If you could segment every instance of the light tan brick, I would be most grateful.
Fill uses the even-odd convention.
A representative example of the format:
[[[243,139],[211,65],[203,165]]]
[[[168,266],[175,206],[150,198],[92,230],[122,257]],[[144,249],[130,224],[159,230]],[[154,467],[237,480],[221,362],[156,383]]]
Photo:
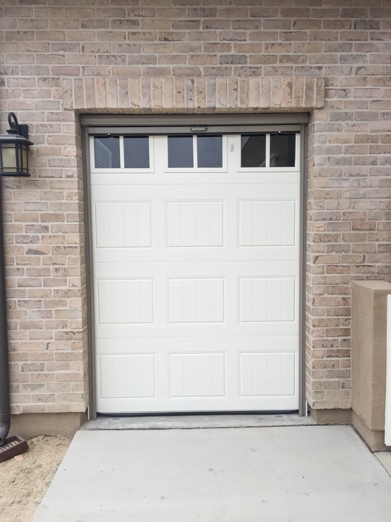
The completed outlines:
[[[372,7],[352,1],[341,7],[336,0],[277,5],[270,1],[261,7],[258,2],[207,2],[202,6],[186,3],[173,7],[169,0],[144,5],[48,6],[5,6],[0,25],[5,32],[3,47],[5,80],[1,111],[16,110],[20,121],[28,122],[35,145],[31,152],[32,181],[4,180],[5,233],[12,356],[13,412],[42,412],[85,411],[87,397],[84,376],[87,362],[84,245],[82,204],[83,198],[78,112],[168,113],[261,112],[310,111],[309,139],[308,200],[307,399],[313,407],[350,407],[349,311],[351,278],[384,278],[390,281],[389,173],[390,163],[390,45],[391,15],[388,7]],[[28,372],[20,372],[15,364],[38,364]],[[55,363],[41,372],[40,363]]]

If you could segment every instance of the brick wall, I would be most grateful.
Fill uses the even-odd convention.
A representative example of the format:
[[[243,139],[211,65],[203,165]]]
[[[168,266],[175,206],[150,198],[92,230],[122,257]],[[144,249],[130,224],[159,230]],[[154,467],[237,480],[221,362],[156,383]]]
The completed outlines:
[[[86,302],[80,134],[77,111],[112,112],[201,112],[292,111],[313,108],[309,129],[307,304],[307,397],[314,408],[350,407],[350,282],[354,279],[391,279],[390,257],[391,69],[391,0],[158,0],[3,0],[0,8],[1,98],[2,131],[6,128],[6,113],[15,110],[21,122],[28,122],[34,146],[31,153],[32,178],[23,180],[3,179],[13,412],[83,411],[87,403],[87,361]],[[311,78],[325,79],[325,101],[312,106],[278,103],[279,90],[269,92],[269,103],[262,103],[254,92],[255,79],[288,88],[294,81],[301,86]],[[198,85],[201,104],[188,100],[184,91]],[[165,105],[158,91],[171,84],[172,102]],[[207,97],[211,85],[216,102]],[[219,84],[226,98],[217,96]]]

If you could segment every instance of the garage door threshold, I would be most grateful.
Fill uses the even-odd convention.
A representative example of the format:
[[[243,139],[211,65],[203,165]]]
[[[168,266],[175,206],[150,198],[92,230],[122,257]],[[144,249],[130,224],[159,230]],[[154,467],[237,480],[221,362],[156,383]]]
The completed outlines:
[[[315,425],[314,420],[310,417],[301,417],[297,414],[218,414],[216,415],[182,415],[150,416],[126,416],[122,417],[110,416],[99,416],[97,420],[89,421],[80,429],[89,431],[100,430],[153,430],[176,429],[199,429],[269,427],[288,426],[296,426]]]

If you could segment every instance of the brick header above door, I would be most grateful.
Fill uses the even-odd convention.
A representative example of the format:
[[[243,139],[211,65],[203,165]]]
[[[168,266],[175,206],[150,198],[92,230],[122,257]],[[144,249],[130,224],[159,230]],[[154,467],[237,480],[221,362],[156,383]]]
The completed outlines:
[[[303,77],[213,78],[108,78],[79,78],[63,80],[64,102],[63,109],[94,113],[205,113],[228,112],[305,112],[323,108],[325,96],[325,78]]]

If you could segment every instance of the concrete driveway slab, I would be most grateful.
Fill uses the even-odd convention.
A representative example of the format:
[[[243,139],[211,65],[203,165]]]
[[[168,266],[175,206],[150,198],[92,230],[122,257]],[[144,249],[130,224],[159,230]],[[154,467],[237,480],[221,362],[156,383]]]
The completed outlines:
[[[298,426],[291,427],[175,430],[78,431],[43,501],[35,515],[34,522],[210,522],[222,521],[227,522],[346,522],[391,521],[391,478],[380,463],[351,428],[346,426]]]

